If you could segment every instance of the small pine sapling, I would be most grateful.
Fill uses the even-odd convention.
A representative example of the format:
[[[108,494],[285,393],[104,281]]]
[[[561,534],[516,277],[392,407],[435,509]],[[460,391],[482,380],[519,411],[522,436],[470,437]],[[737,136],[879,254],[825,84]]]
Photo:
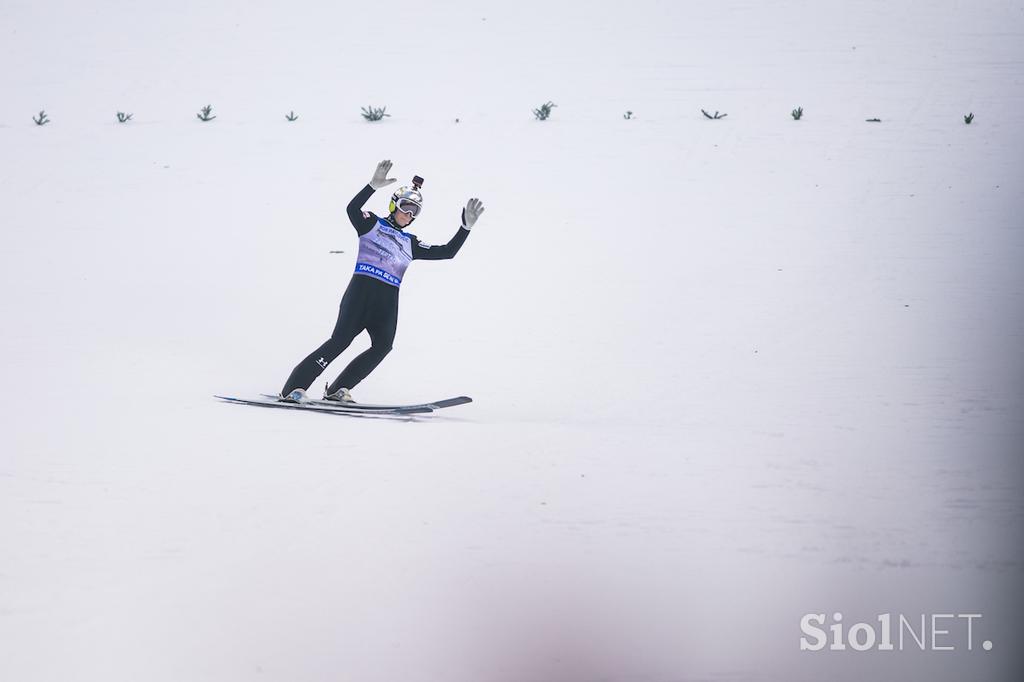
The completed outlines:
[[[547,120],[551,113],[553,108],[557,106],[557,105],[550,101],[533,110],[533,112],[537,120]]]
[[[388,117],[391,115],[386,113],[386,106],[381,108],[370,107],[362,107],[362,115],[366,121],[377,121],[382,120],[383,117]]]

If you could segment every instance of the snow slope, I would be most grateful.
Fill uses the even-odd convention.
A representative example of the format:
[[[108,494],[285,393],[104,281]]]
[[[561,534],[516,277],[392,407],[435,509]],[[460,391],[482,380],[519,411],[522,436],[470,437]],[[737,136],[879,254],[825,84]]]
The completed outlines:
[[[0,9],[0,213],[5,245],[0,255],[0,368],[8,388],[0,398],[0,680],[359,680],[363,681],[1008,680],[1021,673],[1024,362],[1023,126],[1024,6],[1019,2],[664,2],[372,3],[2,3]],[[446,242],[468,197],[481,196],[487,210],[455,261],[414,263],[405,277],[396,349],[355,394],[362,401],[420,400],[468,392],[475,403],[407,424],[225,406],[210,396],[277,391],[293,366],[329,335],[357,248],[343,208],[387,157],[401,181],[423,174],[426,208],[414,230],[424,241]],[[799,651],[801,615],[839,611],[848,625],[882,614],[980,614],[970,652],[957,621],[939,641],[955,651]],[[385,104],[392,117],[368,125],[358,111]],[[333,377],[367,342],[363,336],[321,379]],[[529,112],[549,99],[559,105],[542,124]],[[385,212],[388,192],[377,192],[366,208]],[[218,119],[202,124],[193,114],[209,103]],[[53,122],[39,128],[29,118],[43,108]],[[729,113],[711,122],[699,109]]]

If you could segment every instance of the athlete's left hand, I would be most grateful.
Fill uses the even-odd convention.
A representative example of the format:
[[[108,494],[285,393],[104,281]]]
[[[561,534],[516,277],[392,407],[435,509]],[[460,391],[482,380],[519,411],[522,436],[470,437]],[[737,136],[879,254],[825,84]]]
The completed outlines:
[[[462,224],[465,229],[470,230],[478,219],[484,210],[482,202],[477,198],[470,198],[462,213]]]

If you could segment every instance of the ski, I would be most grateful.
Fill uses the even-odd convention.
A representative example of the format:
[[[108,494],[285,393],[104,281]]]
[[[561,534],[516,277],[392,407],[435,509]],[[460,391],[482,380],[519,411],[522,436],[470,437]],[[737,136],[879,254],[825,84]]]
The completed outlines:
[[[309,399],[307,404],[335,407],[342,406],[350,410],[369,412],[399,410],[409,411],[425,409],[429,411],[466,404],[472,402],[472,398],[465,396],[458,396],[425,403],[407,404],[384,404],[346,403],[317,399]],[[269,399],[277,399],[277,396],[261,393],[261,397]]]
[[[293,409],[332,414],[345,415],[359,417],[411,417],[432,412],[432,408],[425,406],[396,406],[384,409],[368,410],[352,409],[348,406],[328,401],[310,401],[303,403],[293,403],[281,401],[275,396],[262,395],[257,399],[252,399],[215,395],[217,399],[231,403],[274,408]]]

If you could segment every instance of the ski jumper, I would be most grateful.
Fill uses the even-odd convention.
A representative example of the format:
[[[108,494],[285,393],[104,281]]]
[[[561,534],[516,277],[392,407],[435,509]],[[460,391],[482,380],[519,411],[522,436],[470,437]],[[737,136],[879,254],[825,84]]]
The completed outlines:
[[[327,390],[332,393],[343,387],[350,390],[371,373],[391,350],[396,331],[400,285],[410,263],[414,260],[440,260],[454,258],[470,232],[462,226],[446,245],[434,246],[423,243],[414,235],[405,232],[389,220],[361,210],[375,190],[367,184],[352,200],[347,207],[348,216],[359,237],[359,249],[354,273],[341,301],[338,318],[331,337],[296,366],[285,384],[281,394],[286,395],[298,388],[307,389],[335,358],[339,356],[362,330],[368,331],[372,346],[352,360]]]

